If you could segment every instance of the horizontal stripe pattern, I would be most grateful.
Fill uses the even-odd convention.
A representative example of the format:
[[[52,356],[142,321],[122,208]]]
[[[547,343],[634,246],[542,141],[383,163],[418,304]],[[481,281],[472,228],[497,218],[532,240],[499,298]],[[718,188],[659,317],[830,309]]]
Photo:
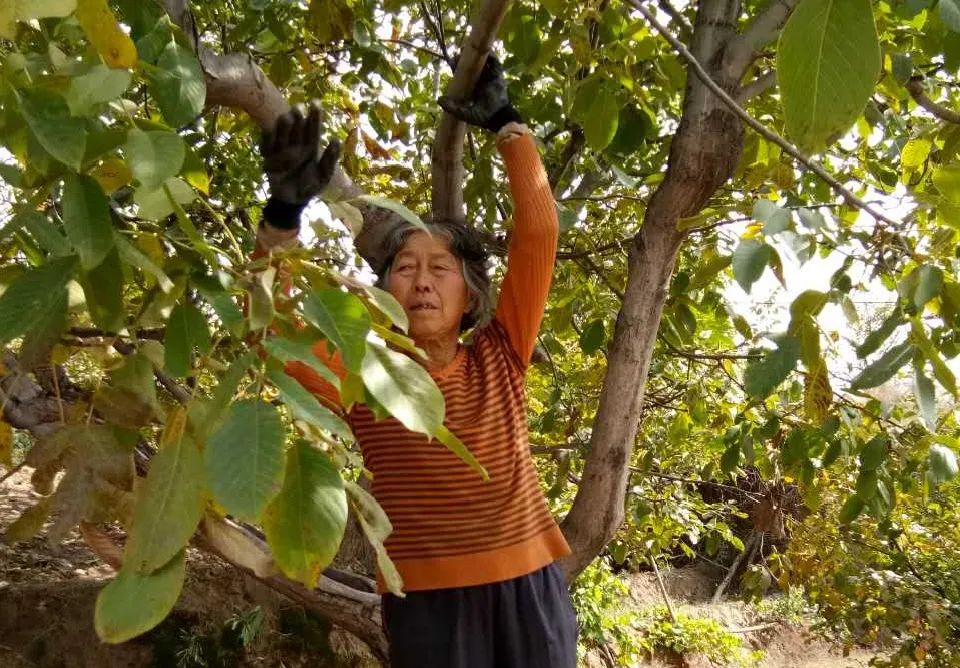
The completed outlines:
[[[511,344],[502,324],[496,320],[476,333],[473,342],[456,366],[436,380],[446,400],[446,424],[462,440],[491,476],[487,482],[441,444],[406,430],[393,418],[378,421],[366,406],[356,406],[349,417],[367,467],[373,475],[371,490],[395,527],[385,544],[389,554],[399,565],[422,559],[469,559],[471,555],[520,545],[556,525],[545,501],[529,452],[523,377],[515,361],[510,361]]]
[[[363,453],[365,467],[372,473],[371,491],[391,520],[393,531],[384,543],[409,591],[468,586],[506,580],[530,573],[569,553],[569,548],[548,508],[529,452],[524,377],[541,321],[552,276],[558,229],[555,203],[534,141],[519,125],[499,141],[514,201],[514,226],[496,315],[491,323],[475,332],[471,345],[462,347],[447,368],[430,372],[445,399],[445,425],[462,440],[491,476],[487,482],[442,444],[406,430],[394,417],[378,421],[368,407],[356,404],[346,416]],[[308,366],[291,362],[286,370],[312,392],[339,406],[339,393]],[[330,354],[323,343],[316,345],[313,352],[342,379],[345,373],[339,353]],[[385,584],[378,578],[381,592]]]

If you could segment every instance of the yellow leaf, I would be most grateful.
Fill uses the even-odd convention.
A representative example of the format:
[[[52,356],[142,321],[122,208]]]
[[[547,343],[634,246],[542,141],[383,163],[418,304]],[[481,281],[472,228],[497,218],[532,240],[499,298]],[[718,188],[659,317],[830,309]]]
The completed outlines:
[[[116,157],[112,157],[105,160],[90,173],[103,189],[105,193],[109,194],[128,184],[132,181],[132,175],[124,160]]]
[[[0,463],[9,468],[12,467],[12,455],[13,433],[11,425],[3,421],[0,421]]]
[[[138,56],[135,45],[128,35],[122,31],[115,17],[107,5],[106,0],[77,0],[76,17],[93,45],[109,67],[117,69],[131,69],[137,64]]]
[[[748,225],[745,231],[741,236],[741,239],[747,240],[748,239],[752,239],[758,236],[762,232],[763,228],[763,223],[755,222]]]
[[[804,407],[807,418],[812,424],[819,425],[826,417],[832,403],[832,389],[830,385],[825,362],[821,357],[817,362],[808,372],[805,379]]]
[[[17,0],[6,3],[15,6],[16,18],[21,21],[26,21],[38,18],[55,17],[64,17],[73,13],[76,7],[76,0]]]
[[[16,13],[14,3],[6,1],[0,3],[0,38],[8,39],[12,41],[16,35]]]

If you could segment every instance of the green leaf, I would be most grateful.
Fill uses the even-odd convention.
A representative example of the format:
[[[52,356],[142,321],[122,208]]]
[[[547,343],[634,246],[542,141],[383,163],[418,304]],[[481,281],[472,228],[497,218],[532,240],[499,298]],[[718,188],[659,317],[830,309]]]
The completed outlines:
[[[107,332],[118,332],[123,325],[125,310],[123,299],[123,274],[117,249],[113,248],[97,266],[80,274],[80,283],[83,288],[88,311],[94,323]]]
[[[782,31],[777,52],[777,74],[788,134],[802,146],[816,152],[823,148],[831,138],[847,130],[861,114],[873,91],[881,71],[881,53],[870,0],[804,0],[797,5]]]
[[[755,239],[742,240],[735,250],[732,259],[733,276],[745,292],[749,293],[753,284],[759,279],[771,258],[772,250],[770,246]]]
[[[280,490],[283,481],[284,467],[284,430],[277,408],[259,399],[246,399],[231,404],[224,422],[209,437],[204,453],[204,461],[208,485],[213,497],[226,511],[242,521],[258,523],[267,505]]]
[[[138,428],[145,425],[153,418],[164,415],[157,401],[156,386],[153,363],[145,352],[141,351],[128,355],[120,367],[111,372],[109,384],[101,386],[94,398],[94,404],[98,411],[114,423],[133,428]]]
[[[904,322],[903,317],[899,309],[894,309],[884,320],[879,327],[871,332],[860,346],[856,348],[857,356],[862,359],[868,356],[878,349],[883,342]]]
[[[271,369],[268,376],[272,383],[277,387],[284,402],[291,411],[296,419],[302,420],[334,434],[348,440],[352,439],[352,432],[349,426],[338,416],[322,404],[305,388],[294,378],[279,370]]]
[[[114,240],[121,259],[128,264],[138,267],[155,278],[160,289],[167,293],[174,289],[174,284],[165,272],[149,257],[133,244],[128,241],[123,235],[118,233],[115,236]]]
[[[171,412],[157,455],[153,457],[142,491],[138,496],[125,552],[124,567],[142,573],[149,573],[159,568],[182,550],[198,525],[204,509],[204,467],[200,452],[195,442],[184,433],[186,417],[182,409]]]
[[[66,95],[66,101],[73,116],[82,116],[92,113],[97,105],[112,101],[120,97],[130,85],[132,78],[130,71],[123,69],[114,69],[102,64],[97,64],[84,74],[71,78]]]
[[[282,489],[267,508],[264,518],[263,527],[276,564],[286,576],[304,584],[308,588],[314,587],[323,568],[331,563],[339,548],[347,522],[347,502],[343,482],[338,472],[326,455],[304,441],[300,441],[288,452],[284,484]]]
[[[205,81],[199,62],[193,53],[172,39],[166,46],[157,61],[157,65],[162,71],[154,75],[151,80],[150,90],[165,119],[171,126],[177,127],[191,123],[203,112],[206,95]]]
[[[652,138],[656,137],[657,129],[655,123],[647,111],[630,104],[620,110],[616,133],[609,145],[608,150],[618,155],[629,156],[633,154]]]
[[[210,334],[206,319],[196,306],[187,301],[182,301],[171,312],[167,325],[165,337],[165,367],[174,377],[184,377],[188,375],[192,368],[191,360],[194,348],[198,349],[200,354],[205,354],[210,350],[211,344]]]
[[[800,341],[793,336],[784,336],[779,340],[777,349],[766,353],[761,360],[750,363],[744,374],[744,382],[746,391],[751,397],[762,398],[767,396],[779,386],[795,368],[800,356]]]
[[[490,479],[487,471],[472,454],[467,447],[458,437],[448,430],[446,426],[441,425],[436,434],[436,438],[448,448],[452,452],[459,457],[475,471],[486,481]]]
[[[255,331],[265,330],[272,322],[276,314],[273,302],[274,283],[276,276],[276,267],[269,266],[262,271],[255,274],[248,286],[249,300],[249,308],[248,313],[250,330]]]
[[[357,518],[367,538],[375,550],[378,569],[389,591],[395,595],[403,597],[402,589],[403,585],[402,579],[385,548],[384,543],[393,529],[387,515],[373,497],[359,485],[348,481],[345,485],[345,489],[354,509]]]
[[[406,333],[409,327],[408,318],[402,306],[391,293],[374,286],[366,286],[365,290],[378,310],[388,317],[394,325],[398,327],[402,332]]]
[[[939,444],[935,444],[930,447],[927,464],[928,468],[927,473],[927,477],[930,482],[935,485],[952,480],[958,475],[958,462],[955,452],[950,448],[944,445]]]
[[[882,384],[894,376],[898,370],[913,358],[915,348],[909,340],[890,349],[874,362],[869,365],[854,378],[850,386],[851,390],[869,389]]]
[[[79,255],[83,269],[88,271],[99,265],[114,247],[114,234],[107,197],[95,179],[85,175],[68,175],[64,181],[62,202],[64,224],[67,235]]]
[[[928,264],[924,264],[917,269],[918,278],[916,289],[912,297],[914,305],[920,310],[931,300],[939,296],[943,285],[943,271],[938,267]]]
[[[188,407],[189,422],[192,432],[200,442],[205,442],[208,433],[218,426],[226,410],[231,403],[244,376],[251,366],[256,358],[256,353],[250,350],[234,360],[220,380],[209,398],[196,398]]]
[[[371,195],[363,195],[346,201],[349,202],[358,202],[385,209],[397,214],[406,221],[425,231],[427,230],[426,226],[419,216],[399,202],[383,197]]]
[[[935,389],[933,382],[924,374],[922,365],[916,365],[915,370],[914,382],[915,398],[918,406],[918,410],[928,429],[932,432],[936,430],[937,426],[937,411]]]
[[[64,309],[67,292],[66,286],[76,268],[77,261],[75,255],[58,259],[26,272],[14,280],[0,297],[0,343],[6,343],[28,331],[43,324],[48,325],[56,321],[58,314]]]
[[[938,8],[940,17],[944,24],[953,32],[960,32],[960,1],[956,0],[938,0]]]
[[[262,342],[268,353],[281,362],[300,362],[305,364],[315,371],[330,384],[339,389],[341,381],[316,355],[309,344],[280,337],[270,337]]]
[[[147,132],[133,128],[128,131],[127,141],[123,148],[125,156],[134,176],[144,188],[159,189],[167,179],[177,175],[183,163],[185,152],[184,141],[174,132],[153,131]]]
[[[730,474],[738,467],[740,460],[741,452],[740,443],[734,443],[727,448],[722,455],[720,464],[722,472]]]
[[[359,372],[364,356],[366,338],[371,326],[371,317],[360,298],[335,288],[328,288],[310,293],[304,301],[303,314],[305,319],[320,330],[340,351],[346,368],[354,372]]]
[[[137,189],[134,193],[134,202],[139,206],[139,213],[142,218],[149,220],[161,220],[175,213],[175,205],[184,205],[189,204],[196,198],[196,194],[190,186],[180,178],[170,178],[165,181],[161,187],[154,189],[142,187]],[[194,227],[192,242],[196,242],[195,238],[199,238]]]
[[[848,524],[855,520],[861,513],[865,504],[863,499],[858,494],[852,494],[847,500],[841,508],[838,518],[839,524]]]
[[[957,395],[957,387],[955,375],[942,358],[934,345],[927,335],[922,323],[916,316],[911,322],[911,339],[916,345],[924,356],[931,364],[934,376],[941,385],[956,398]]]
[[[46,90],[38,89],[21,93],[21,112],[28,126],[42,147],[54,158],[76,171],[80,171],[86,148],[86,129],[83,119],[70,117],[70,110],[62,97]]]
[[[764,236],[773,236],[781,232],[789,229],[792,223],[790,212],[769,200],[761,199],[754,204],[752,215],[754,219],[764,224],[763,229]]]
[[[603,320],[595,319],[582,331],[579,342],[584,355],[591,355],[600,349],[603,345],[605,338],[605,332]]]
[[[204,300],[211,306],[227,329],[236,335],[243,335],[244,316],[233,295],[215,278],[211,276],[194,276],[193,283]]]
[[[185,552],[181,550],[159,569],[149,574],[141,574],[126,566],[117,575],[98,595],[95,609],[94,622],[97,635],[102,641],[115,644],[127,641],[153,628],[169,614],[180,595],[185,575]]]
[[[875,471],[886,461],[888,454],[888,449],[889,439],[884,435],[877,435],[865,444],[862,449],[859,456],[861,470],[866,471]]]
[[[366,343],[366,353],[363,358],[361,374],[365,385],[374,398],[408,429],[434,437],[442,424],[445,405],[443,395],[425,369],[411,358],[374,343]]]
[[[599,87],[596,95],[591,101],[588,114],[583,122],[584,135],[591,148],[598,151],[602,150],[608,146],[616,135],[619,123],[620,105],[615,91],[611,85],[605,83]]]
[[[45,216],[35,211],[29,211],[17,216],[23,226],[37,242],[41,247],[53,256],[65,256],[73,253],[72,247],[62,231],[61,226],[56,225]]]

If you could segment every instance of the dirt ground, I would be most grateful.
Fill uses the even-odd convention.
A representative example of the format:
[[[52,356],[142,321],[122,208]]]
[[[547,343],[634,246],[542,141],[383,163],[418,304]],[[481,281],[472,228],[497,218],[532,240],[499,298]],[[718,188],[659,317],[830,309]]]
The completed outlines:
[[[362,668],[377,666],[362,644],[291,604],[263,586],[216,559],[192,550],[188,551],[187,581],[173,614],[156,629],[132,641],[114,646],[99,642],[93,628],[93,611],[98,590],[114,575],[112,569],[98,560],[74,531],[61,545],[51,545],[43,536],[12,546],[0,542],[0,668],[104,668],[299,667]],[[837,648],[812,637],[802,627],[780,624],[774,628],[743,635],[751,647],[766,651],[762,668],[833,668],[866,666],[871,654],[862,651],[843,658]],[[666,590],[678,609],[695,616],[715,618],[729,628],[742,629],[758,624],[757,611],[737,602],[709,604],[717,574],[706,567],[680,569],[665,573]],[[0,533],[39,497],[31,490],[28,473],[19,473],[0,485]],[[663,602],[651,573],[633,575],[630,581],[630,606],[649,607]],[[258,607],[263,613],[257,637],[238,653],[231,621],[254,614]],[[605,666],[598,656],[590,656],[586,667]]]
[[[187,577],[181,596],[171,616],[152,631],[132,641],[118,645],[100,643],[92,624],[97,593],[115,573],[89,550],[76,531],[61,544],[52,546],[43,536],[11,546],[0,541],[0,668],[167,668],[298,667],[362,668],[378,666],[359,641],[290,603],[266,587],[215,558],[193,550],[188,550]],[[28,473],[18,473],[0,485],[0,534],[37,498],[30,485]],[[255,613],[257,606],[264,612],[258,637],[241,652],[236,651],[235,634],[230,634],[230,621]]]

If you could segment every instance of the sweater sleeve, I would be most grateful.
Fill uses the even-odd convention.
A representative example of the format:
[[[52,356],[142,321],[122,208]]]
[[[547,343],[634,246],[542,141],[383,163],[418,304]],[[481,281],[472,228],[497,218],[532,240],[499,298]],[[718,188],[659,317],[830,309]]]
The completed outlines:
[[[510,123],[501,131],[497,146],[503,157],[514,203],[513,228],[509,244],[506,273],[502,284],[495,318],[503,327],[523,367],[528,366],[543,317],[552,277],[559,232],[556,204],[536,144],[524,126]]]

